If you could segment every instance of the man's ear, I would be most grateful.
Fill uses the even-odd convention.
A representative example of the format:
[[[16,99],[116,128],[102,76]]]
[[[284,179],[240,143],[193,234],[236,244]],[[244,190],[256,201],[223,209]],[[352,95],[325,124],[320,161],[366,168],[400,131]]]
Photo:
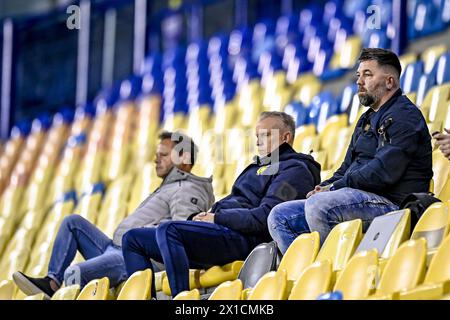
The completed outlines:
[[[388,90],[392,90],[394,86],[395,82],[394,77],[392,76],[388,76],[386,83],[386,87]]]
[[[293,137],[291,132],[289,131],[288,131],[284,133],[283,142],[285,142],[289,144],[291,144],[293,141],[294,137]]]
[[[181,156],[180,155],[181,161],[182,164],[192,165],[191,157],[191,153],[187,152],[183,152]]]

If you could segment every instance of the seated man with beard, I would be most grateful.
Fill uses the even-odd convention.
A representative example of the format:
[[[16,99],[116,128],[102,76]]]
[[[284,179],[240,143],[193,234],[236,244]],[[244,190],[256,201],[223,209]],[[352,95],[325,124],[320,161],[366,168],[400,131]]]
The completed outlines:
[[[322,244],[335,225],[348,220],[362,219],[364,233],[374,218],[397,209],[404,198],[411,193],[427,192],[433,175],[432,166],[432,152],[431,139],[425,119],[419,109],[401,92],[399,79],[401,67],[398,57],[390,51],[374,48],[364,48],[359,58],[360,63],[356,73],[359,97],[361,104],[369,108],[358,121],[343,163],[331,178],[316,186],[308,195],[306,200],[300,200],[283,203],[272,209],[268,221],[270,233],[283,253],[284,253],[297,236],[303,233],[317,231]]]

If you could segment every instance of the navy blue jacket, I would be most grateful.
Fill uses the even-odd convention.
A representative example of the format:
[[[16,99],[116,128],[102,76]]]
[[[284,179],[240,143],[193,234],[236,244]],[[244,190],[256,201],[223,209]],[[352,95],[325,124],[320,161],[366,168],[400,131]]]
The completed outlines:
[[[430,181],[433,175],[432,168],[432,154],[431,137],[425,120],[420,110],[399,90],[376,112],[370,109],[362,115],[357,124],[343,163],[330,179],[322,182],[322,186],[333,183],[335,189],[347,187],[368,191],[386,197],[398,206],[409,193],[428,192]]]
[[[255,245],[262,242],[272,241],[267,226],[267,217],[274,206],[282,202],[298,199],[304,199],[307,193],[320,183],[320,165],[311,156],[295,152],[289,144],[285,143],[279,147],[279,160],[267,165],[269,158],[258,158],[243,171],[236,180],[232,188],[231,194],[214,204],[211,211],[215,213],[215,223],[225,226],[249,237]]]

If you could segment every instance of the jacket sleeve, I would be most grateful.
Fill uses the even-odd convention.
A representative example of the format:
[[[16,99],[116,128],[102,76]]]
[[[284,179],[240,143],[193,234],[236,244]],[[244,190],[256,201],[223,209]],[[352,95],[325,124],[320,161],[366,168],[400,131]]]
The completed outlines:
[[[261,200],[259,206],[254,208],[237,208],[221,209],[215,213],[215,223],[219,224],[244,234],[253,235],[260,235],[267,232],[267,218],[272,208],[279,203],[296,199],[302,199],[306,197],[307,192],[313,189],[314,185],[314,180],[312,175],[303,163],[288,167],[278,173],[273,179],[264,196]]]
[[[384,146],[379,147],[373,159],[359,169],[346,174],[340,179],[333,183],[336,190],[345,187],[349,187],[372,192],[380,191],[390,185],[397,183],[403,175],[418,147],[419,137],[419,133],[417,127],[420,120],[415,121],[409,117],[405,117],[408,121],[401,120],[394,122],[387,130],[387,136],[389,141],[385,142]]]
[[[214,197],[207,189],[202,186],[186,181],[182,181],[181,186],[171,197],[169,203],[170,210],[170,214],[173,220],[187,220],[192,214],[207,211],[211,205],[213,201]]]

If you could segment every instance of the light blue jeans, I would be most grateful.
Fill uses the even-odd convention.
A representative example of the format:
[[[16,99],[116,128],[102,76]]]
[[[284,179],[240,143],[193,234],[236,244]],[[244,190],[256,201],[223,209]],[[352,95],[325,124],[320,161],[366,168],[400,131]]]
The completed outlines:
[[[350,188],[343,188],[338,190],[318,193],[305,200],[297,200],[285,202],[278,205],[272,209],[268,218],[269,231],[272,237],[277,243],[280,250],[284,254],[289,246],[299,234],[315,231],[319,232],[321,244],[322,244],[334,226],[342,222],[357,219],[361,219],[363,223],[363,232],[365,232],[374,218],[394,210],[398,210],[398,206],[393,203],[389,200],[381,196],[372,193]]]
[[[55,240],[47,274],[61,286],[63,279],[66,285],[78,284],[82,287],[92,280],[104,277],[108,277],[112,286],[116,286],[121,282],[127,279],[127,274],[123,257],[121,247],[115,246],[110,238],[109,238],[94,225],[79,215],[74,214],[66,217],[62,222]],[[78,250],[86,261],[70,266]]]

